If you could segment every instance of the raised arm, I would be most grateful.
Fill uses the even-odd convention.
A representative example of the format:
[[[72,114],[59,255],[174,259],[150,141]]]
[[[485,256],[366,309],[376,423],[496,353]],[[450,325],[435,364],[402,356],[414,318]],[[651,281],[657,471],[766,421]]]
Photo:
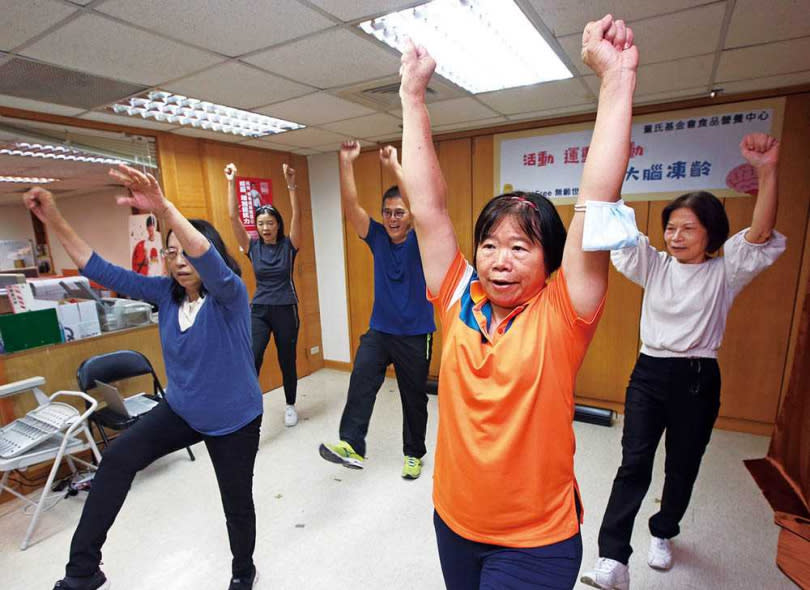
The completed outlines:
[[[368,235],[370,220],[368,213],[359,204],[353,165],[360,153],[360,146],[358,141],[347,141],[342,144],[339,154],[339,168],[341,201],[343,210],[347,220],[352,226],[361,239]]]
[[[118,169],[110,169],[110,175],[120,181],[129,191],[128,196],[120,196],[116,198],[118,204],[156,213],[168,225],[167,229],[172,229],[185,253],[193,257],[201,257],[210,247],[210,242],[198,231],[191,224],[163,194],[158,182],[151,174],[146,174],[125,165],[119,165]]]
[[[618,201],[629,157],[633,92],[635,88],[638,63],[638,50],[633,44],[633,32],[620,20],[614,20],[610,14],[600,20],[588,23],[583,33],[582,59],[601,79],[596,122],[580,185],[577,205],[583,205],[587,201]],[[584,213],[575,212],[569,229],[563,256],[562,266],[572,304],[579,317],[590,318],[595,313],[607,289],[609,252],[585,252],[582,248]]]
[[[765,243],[770,237],[776,222],[778,199],[778,187],[777,182],[779,151],[779,142],[775,138],[763,133],[753,133],[745,136],[740,145],[741,154],[756,171],[758,179],[758,191],[750,229],[745,233],[745,239],[752,243]]]
[[[241,221],[239,213],[239,205],[236,196],[235,176],[237,172],[236,164],[230,163],[225,167],[224,172],[228,187],[228,209],[233,232],[239,246],[243,252],[248,252],[249,246],[250,238]]]
[[[409,40],[407,49],[402,55],[400,73],[401,77],[400,94],[403,111],[402,169],[404,182],[400,189],[405,193],[410,209],[419,242],[422,264],[427,286],[431,293],[437,294],[458,250],[458,244],[446,203],[447,186],[439,165],[432,139],[429,116],[425,102],[426,88],[436,66],[435,62],[423,47],[416,48]]]
[[[292,245],[297,251],[300,248],[301,236],[302,231],[301,224],[300,203],[296,183],[295,169],[285,163],[283,165],[283,171],[290,197],[292,213],[290,223],[289,238]]]
[[[31,211],[55,234],[78,269],[83,270],[92,255],[93,250],[75,231],[69,223],[64,219],[55,202],[52,193],[41,187],[35,187],[25,193],[23,200],[25,206]]]

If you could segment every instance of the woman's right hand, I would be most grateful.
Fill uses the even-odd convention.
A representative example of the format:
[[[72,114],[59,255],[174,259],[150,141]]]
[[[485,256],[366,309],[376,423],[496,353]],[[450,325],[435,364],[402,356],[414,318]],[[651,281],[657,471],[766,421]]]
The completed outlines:
[[[229,163],[224,169],[224,173],[226,178],[229,182],[233,182],[235,178],[237,171],[237,166],[233,163]]]
[[[41,187],[34,187],[25,193],[23,197],[24,206],[31,211],[44,223],[49,223],[61,218],[61,214],[56,204],[52,193]]]
[[[356,160],[360,153],[360,145],[358,141],[354,140],[349,140],[342,143],[340,151],[340,158],[347,163],[351,163]]]

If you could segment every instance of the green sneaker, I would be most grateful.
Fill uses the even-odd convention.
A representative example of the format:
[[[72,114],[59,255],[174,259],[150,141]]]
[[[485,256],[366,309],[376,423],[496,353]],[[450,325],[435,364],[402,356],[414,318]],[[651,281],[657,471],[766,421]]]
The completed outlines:
[[[319,452],[322,458],[331,462],[341,464],[348,468],[355,469],[363,469],[364,457],[358,455],[348,442],[342,440],[336,444],[328,444],[322,443],[319,448]]]
[[[409,456],[405,456],[402,472],[402,477],[406,479],[417,479],[421,475],[422,463],[421,459]]]

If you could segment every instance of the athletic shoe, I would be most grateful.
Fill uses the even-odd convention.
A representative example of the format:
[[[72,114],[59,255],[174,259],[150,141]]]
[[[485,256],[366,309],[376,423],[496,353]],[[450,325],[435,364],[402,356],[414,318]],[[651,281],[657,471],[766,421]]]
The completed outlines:
[[[255,566],[251,576],[235,577],[232,578],[228,590],[247,590],[253,588],[257,584],[259,576]]]
[[[648,554],[648,565],[654,569],[665,570],[669,570],[672,566],[672,544],[670,539],[665,539],[652,536]]]
[[[101,570],[97,570],[93,575],[86,577],[77,577],[67,576],[61,580],[57,581],[53,590],[107,590],[110,586],[109,582]]]
[[[418,458],[409,456],[405,456],[402,472],[402,477],[406,479],[416,479],[420,476],[422,467],[422,461]]]
[[[363,469],[364,457],[356,453],[352,447],[348,442],[342,440],[336,444],[328,444],[322,443],[319,448],[320,456],[330,462],[341,464],[348,468],[357,469]]]
[[[286,405],[284,419],[284,423],[286,427],[291,427],[295,426],[298,422],[298,416],[294,405]]]
[[[626,565],[612,559],[600,557],[597,562],[593,571],[584,573],[581,578],[581,582],[593,587],[605,590],[629,590],[629,569]]]

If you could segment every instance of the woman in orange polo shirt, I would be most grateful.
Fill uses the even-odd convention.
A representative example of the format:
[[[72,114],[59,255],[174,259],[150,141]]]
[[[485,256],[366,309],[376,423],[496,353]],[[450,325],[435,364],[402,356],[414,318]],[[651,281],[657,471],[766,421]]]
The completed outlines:
[[[609,253],[586,252],[581,249],[584,215],[577,210],[569,227],[569,239],[552,203],[538,194],[517,192],[494,197],[485,207],[476,223],[473,265],[467,262],[460,252],[446,204],[446,186],[432,143],[425,91],[436,64],[423,48],[410,47],[402,56],[400,95],[403,107],[403,158],[404,186],[423,254],[423,265],[428,291],[440,314],[444,337],[439,403],[440,417],[434,474],[434,521],[445,584],[450,588],[572,588],[583,556],[579,529],[581,510],[574,472],[573,393],[575,377],[600,317],[607,286]],[[588,200],[617,201],[629,155],[632,102],[638,59],[631,29],[609,15],[586,26],[583,34],[582,59],[601,79],[598,114],[580,186],[579,204]]]

